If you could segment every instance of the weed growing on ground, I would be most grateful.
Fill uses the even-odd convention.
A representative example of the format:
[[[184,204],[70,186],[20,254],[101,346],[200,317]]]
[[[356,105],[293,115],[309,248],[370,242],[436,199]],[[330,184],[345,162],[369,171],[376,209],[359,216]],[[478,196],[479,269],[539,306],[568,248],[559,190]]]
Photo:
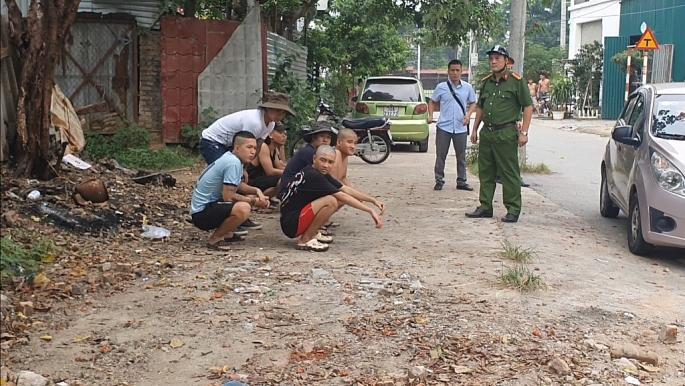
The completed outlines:
[[[517,263],[531,263],[535,255],[534,249],[529,248],[524,248],[519,245],[512,245],[509,241],[505,241],[501,243],[502,249],[501,255],[505,258],[513,261]]]
[[[23,247],[17,243],[9,236],[5,236],[0,239],[0,280],[4,282],[12,277],[19,275],[28,275],[39,272],[39,265],[40,261],[47,262],[54,260],[54,256],[58,251],[52,242],[47,240],[39,240],[29,249]]]
[[[526,163],[521,166],[521,173],[528,174],[552,174],[552,171],[548,168],[546,164],[542,163],[534,164],[530,164]]]
[[[518,264],[513,267],[503,266],[502,271],[497,278],[501,284],[514,288],[520,291],[528,291],[546,288],[547,285],[541,275],[537,275],[526,266],[523,264]]]
[[[125,126],[119,129],[114,135],[92,134],[87,136],[87,145],[85,149],[85,155],[95,160],[106,158],[111,158],[116,160],[124,167],[135,169],[160,170],[191,166],[196,162],[196,157],[189,156],[187,151],[180,147],[176,149],[165,147],[157,151],[150,149],[151,135],[135,123],[121,122]]]

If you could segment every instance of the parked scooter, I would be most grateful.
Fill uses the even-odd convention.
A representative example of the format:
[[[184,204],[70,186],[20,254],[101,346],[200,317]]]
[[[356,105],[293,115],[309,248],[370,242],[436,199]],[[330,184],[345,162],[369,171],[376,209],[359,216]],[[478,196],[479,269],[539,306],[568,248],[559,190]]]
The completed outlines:
[[[320,101],[318,107],[317,121],[331,121],[331,123],[355,131],[358,138],[355,155],[359,157],[364,161],[370,164],[379,164],[385,161],[389,157],[393,143],[390,131],[391,122],[386,118],[377,118],[341,119],[335,114],[325,102]],[[299,138],[290,149],[290,156],[306,144],[303,138],[311,128],[307,127],[303,127],[299,134]]]

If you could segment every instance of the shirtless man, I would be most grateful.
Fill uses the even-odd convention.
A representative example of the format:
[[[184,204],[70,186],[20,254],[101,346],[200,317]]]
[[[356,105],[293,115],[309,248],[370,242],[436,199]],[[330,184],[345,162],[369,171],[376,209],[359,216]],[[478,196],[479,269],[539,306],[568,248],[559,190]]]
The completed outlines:
[[[322,235],[319,230],[339,208],[341,202],[356,209],[369,213],[374,221],[376,228],[380,229],[383,225],[383,220],[381,216],[385,213],[386,207],[382,202],[341,183],[329,174],[335,162],[336,156],[335,149],[327,145],[317,147],[313,161],[313,165],[306,167],[294,177],[288,186],[281,205],[281,229],[288,238],[299,238],[297,245],[298,249],[320,252],[328,250],[328,243],[333,241],[332,237]],[[367,201],[380,208],[380,213],[362,203]]]
[[[528,80],[528,85],[529,91],[531,98],[535,101],[537,100],[538,88],[538,86],[531,77]],[[537,113],[537,103],[534,103],[534,112]]]
[[[540,81],[538,85],[537,96],[539,100],[543,99],[547,100],[549,96],[549,93],[551,85],[551,81],[547,78],[545,74],[540,74]]]
[[[348,159],[349,157],[354,155],[356,150],[357,134],[351,129],[344,128],[339,130],[336,147],[336,161],[331,170],[330,175],[342,183],[343,185],[353,187],[352,183],[347,179]]]

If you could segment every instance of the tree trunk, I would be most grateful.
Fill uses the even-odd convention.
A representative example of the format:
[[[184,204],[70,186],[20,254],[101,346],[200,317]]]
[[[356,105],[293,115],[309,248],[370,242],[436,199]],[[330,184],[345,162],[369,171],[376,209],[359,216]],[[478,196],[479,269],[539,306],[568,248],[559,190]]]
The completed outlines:
[[[80,0],[60,0],[48,1],[32,0],[25,25],[20,10],[15,0],[5,0],[8,7],[8,16],[13,28],[11,39],[14,45],[19,49],[22,65],[17,106],[17,144],[14,149],[18,159],[15,177],[29,177],[34,176],[41,179],[49,179],[55,175],[50,165],[50,141],[49,132],[52,91],[55,73],[59,58],[64,46],[65,37],[76,16]]]
[[[195,18],[196,16],[196,0],[185,0],[184,5],[183,12],[183,16],[189,18]]]

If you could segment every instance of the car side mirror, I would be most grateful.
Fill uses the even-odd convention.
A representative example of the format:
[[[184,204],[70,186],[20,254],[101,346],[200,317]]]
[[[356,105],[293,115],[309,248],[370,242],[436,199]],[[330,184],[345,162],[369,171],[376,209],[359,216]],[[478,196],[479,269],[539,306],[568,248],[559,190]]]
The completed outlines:
[[[356,96],[354,97],[353,97],[350,99],[354,102],[357,102],[358,101],[358,97]]]
[[[625,144],[630,146],[637,147],[640,145],[640,140],[632,136],[632,127],[628,125],[621,126],[615,127],[612,133],[612,139],[617,142]]]

